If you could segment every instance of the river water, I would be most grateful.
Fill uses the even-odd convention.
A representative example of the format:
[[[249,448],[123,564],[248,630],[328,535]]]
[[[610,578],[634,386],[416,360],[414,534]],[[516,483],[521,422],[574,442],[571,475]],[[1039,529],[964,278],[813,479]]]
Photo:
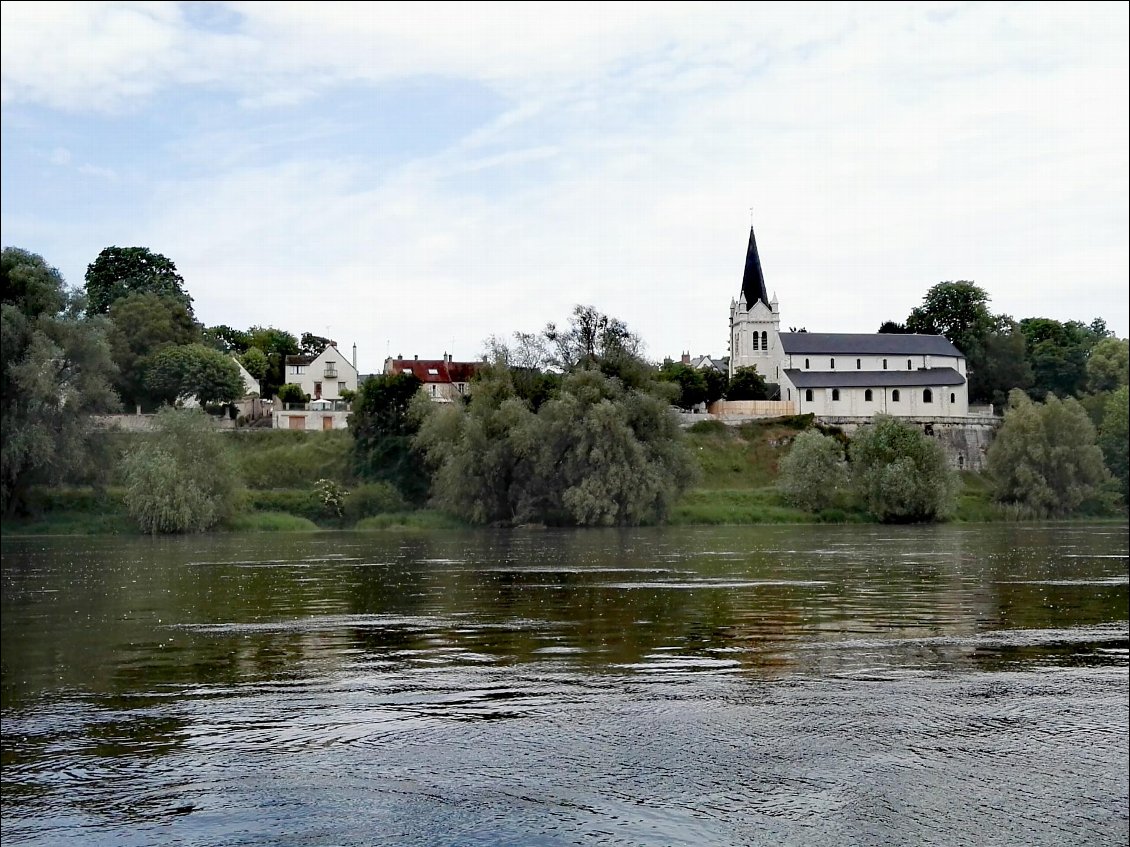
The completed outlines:
[[[1126,845],[1128,840],[1128,534],[1126,525],[869,526],[236,535],[167,539],[4,539],[2,618],[2,845],[869,845]]]

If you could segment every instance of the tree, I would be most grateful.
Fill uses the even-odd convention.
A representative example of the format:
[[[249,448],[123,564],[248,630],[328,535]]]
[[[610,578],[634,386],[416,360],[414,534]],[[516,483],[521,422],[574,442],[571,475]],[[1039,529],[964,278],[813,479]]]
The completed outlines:
[[[130,294],[115,301],[108,310],[111,327],[109,334],[110,347],[118,372],[116,387],[127,407],[153,408],[164,400],[150,394],[145,382],[145,363],[148,357],[168,347],[190,344],[199,341],[199,328],[184,304],[176,300],[147,292]]]
[[[270,368],[270,364],[266,354],[257,347],[249,347],[240,358],[240,362],[250,375],[255,379],[261,383],[268,373]]]
[[[878,334],[908,334],[913,331],[907,328],[906,324],[889,320],[883,322],[878,329]]]
[[[299,353],[306,356],[315,357],[321,353],[324,349],[332,343],[331,339],[316,335],[307,332],[302,334],[299,346]]]
[[[1096,442],[1096,430],[1082,405],[1073,398],[1060,399],[1051,393],[1043,404],[1034,402],[1019,389],[1010,394],[1003,422],[987,452],[987,471],[992,483],[994,500],[1015,507],[1032,516],[1043,518],[1070,515],[1084,503],[1097,495],[1110,476],[1103,463],[1103,455]]]
[[[1086,364],[1087,388],[1094,393],[1113,391],[1130,383],[1130,340],[1107,337],[1097,342],[1091,350]]]
[[[702,371],[681,362],[677,363],[671,362],[663,365],[659,372],[659,378],[672,383],[678,387],[678,394],[675,400],[675,405],[685,410],[690,410],[706,401],[708,393],[708,388],[705,376]]]
[[[1081,396],[1086,387],[1088,377],[1087,362],[1092,350],[1106,335],[1105,325],[1100,319],[1089,326],[1077,321],[1062,322],[1045,318],[1029,318],[1021,321],[1020,326],[1027,344],[1029,362],[1033,371],[1034,381],[1028,393],[1033,399],[1042,400],[1051,393],[1061,398]]]
[[[1111,393],[1106,403],[1098,435],[1098,442],[1107,468],[1118,482],[1124,505],[1130,504],[1130,425],[1128,421],[1130,401],[1130,390],[1125,383]]]
[[[1009,392],[1015,388],[1026,389],[1032,385],[1033,375],[1027,356],[1026,342],[1018,323],[1007,316],[1002,315],[994,318],[994,328],[983,340],[975,361],[969,362],[969,397],[988,402],[999,409],[1006,405]]]
[[[262,396],[271,397],[285,382],[285,357],[299,354],[299,344],[297,338],[291,333],[272,327],[253,326],[248,331],[249,347],[257,347],[267,355],[269,363],[268,373],[261,378]]]
[[[919,430],[889,415],[876,415],[871,424],[861,427],[851,440],[849,450],[853,487],[869,512],[884,523],[904,523],[930,521],[946,517],[953,509],[959,484],[957,474],[950,469],[942,447]]]
[[[348,420],[349,429],[353,437],[352,460],[354,473],[363,480],[391,482],[411,502],[422,503],[427,497],[430,480],[425,468],[412,452],[412,440],[419,426],[417,418],[409,413],[414,398],[423,396],[420,391],[421,381],[411,373],[377,375],[366,380],[359,386]]]
[[[425,409],[415,444],[433,469],[433,500],[441,507],[476,523],[540,523],[588,525],[632,525],[663,520],[675,499],[693,480],[698,469],[668,408],[667,394],[629,387],[595,368],[582,368],[564,376],[560,389],[535,412],[515,394],[506,368],[489,371],[476,385],[468,405]]]
[[[279,401],[285,404],[303,404],[309,401],[309,395],[305,393],[300,385],[293,383],[288,383],[278,387],[277,396]]]
[[[943,335],[969,359],[975,358],[979,353],[985,337],[992,331],[994,322],[988,308],[989,296],[985,291],[970,281],[947,281],[936,284],[929,289],[923,300],[923,305],[913,309],[905,324],[907,331],[914,333]]]
[[[559,370],[567,372],[580,368],[614,366],[626,358],[638,359],[643,344],[638,336],[631,332],[622,320],[606,315],[589,305],[575,305],[568,329],[560,329],[553,323],[547,324],[543,334],[551,349],[551,361]]]
[[[742,367],[736,369],[732,378],[729,383],[726,399],[731,400],[765,400],[769,398],[769,387],[755,367]]]
[[[184,281],[171,260],[144,247],[114,247],[105,248],[88,267],[85,278],[88,302],[87,307],[94,314],[106,314],[114,302],[132,293],[149,293],[180,302],[192,316],[192,299],[184,289]]]
[[[195,397],[202,406],[233,403],[243,396],[245,388],[242,377],[234,360],[225,354],[198,343],[188,345],[167,347],[148,357],[144,362],[144,383],[150,395],[171,405]]]
[[[848,488],[848,472],[843,448],[839,441],[814,429],[808,429],[798,434],[788,452],[780,461],[777,485],[788,502],[806,511],[817,512],[834,505]]]
[[[157,411],[156,433],[123,457],[123,467],[126,483],[125,503],[130,514],[142,531],[151,534],[202,532],[230,517],[237,508],[239,490],[238,469],[222,436],[202,411],[193,409],[176,409],[166,406]]]
[[[248,332],[236,329],[226,325],[219,325],[205,328],[202,332],[202,342],[222,352],[228,353],[241,354],[247,351],[250,346],[250,336]]]
[[[61,275],[38,255],[18,248],[5,248],[0,256],[0,507],[8,516],[24,508],[29,487],[34,483],[56,481],[64,471],[73,473],[92,464],[92,414],[113,411],[119,406],[110,384],[115,371],[106,341],[104,320],[85,317],[83,298],[67,288]]]
[[[705,401],[708,405],[726,396],[729,388],[729,378],[727,374],[712,367],[709,367],[702,370],[706,386],[706,396]]]

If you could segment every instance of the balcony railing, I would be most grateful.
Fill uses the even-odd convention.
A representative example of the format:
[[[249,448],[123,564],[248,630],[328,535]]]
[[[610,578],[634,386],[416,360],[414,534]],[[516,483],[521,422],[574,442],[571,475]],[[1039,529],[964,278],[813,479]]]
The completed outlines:
[[[329,379],[336,379],[338,375],[336,368],[330,367],[326,367],[324,371],[324,378]]]

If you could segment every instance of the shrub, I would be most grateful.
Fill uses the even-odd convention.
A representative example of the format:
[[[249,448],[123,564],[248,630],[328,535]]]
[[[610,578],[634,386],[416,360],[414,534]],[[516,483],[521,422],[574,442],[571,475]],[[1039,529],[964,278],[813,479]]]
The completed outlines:
[[[206,531],[235,512],[238,495],[237,472],[222,435],[216,432],[207,416],[199,410],[178,410],[163,406],[156,418],[157,432],[123,459],[126,482],[125,503],[129,513],[142,531],[150,534]]]
[[[344,501],[344,516],[347,522],[354,523],[365,518],[382,514],[402,512],[410,508],[395,486],[388,482],[379,482],[359,486],[349,492]]]
[[[942,447],[919,430],[890,416],[876,415],[873,423],[858,430],[850,444],[851,472],[854,489],[870,513],[882,522],[897,523],[928,521],[947,516],[953,510],[959,485],[957,473],[950,469]]]
[[[1045,403],[1034,403],[1021,390],[1011,392],[1002,425],[987,452],[987,471],[993,482],[993,497],[999,503],[1025,507],[1019,512],[1042,517],[1057,517],[1071,514],[1099,495],[1110,479],[1097,443],[1095,428],[1082,406],[1072,398],[1061,400],[1050,393]]]
[[[818,512],[834,505],[848,487],[848,474],[843,449],[838,441],[815,430],[806,430],[797,435],[790,450],[780,461],[780,474],[777,484],[786,500],[793,505],[811,512]]]

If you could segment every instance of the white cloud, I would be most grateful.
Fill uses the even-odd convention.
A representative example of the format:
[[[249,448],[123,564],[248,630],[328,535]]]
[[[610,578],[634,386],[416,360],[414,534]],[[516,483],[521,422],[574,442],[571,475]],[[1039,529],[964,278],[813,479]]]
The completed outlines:
[[[738,290],[751,205],[770,287],[780,296],[784,323],[816,330],[873,331],[883,319],[903,319],[936,281],[972,278],[992,295],[996,312],[1087,320],[1101,314],[1119,334],[1127,334],[1127,11],[1117,4],[421,4],[231,3],[239,24],[200,30],[172,4],[3,4],[3,88],[6,107],[26,101],[71,110],[144,109],[181,84],[230,92],[249,110],[281,110],[343,85],[417,75],[473,79],[493,87],[511,107],[446,148],[392,166],[367,163],[355,156],[302,154],[311,146],[291,138],[289,159],[271,156],[239,124],[207,136],[188,134],[165,141],[198,175],[164,174],[126,239],[174,257],[208,323],[272,323],[298,332],[329,327],[343,345],[357,341],[364,371],[376,368],[386,352],[474,355],[485,337],[564,320],[574,303],[591,303],[626,320],[646,338],[652,356],[725,352],[727,307]],[[49,45],[72,47],[55,63]]]

